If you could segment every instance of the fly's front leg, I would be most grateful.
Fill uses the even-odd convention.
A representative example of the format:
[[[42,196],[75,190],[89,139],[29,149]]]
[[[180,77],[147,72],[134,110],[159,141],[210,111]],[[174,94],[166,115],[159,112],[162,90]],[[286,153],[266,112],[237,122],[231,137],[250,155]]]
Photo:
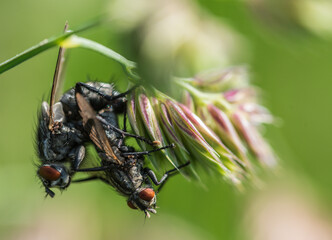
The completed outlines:
[[[72,164],[72,168],[75,172],[78,168],[79,169],[80,166],[85,157],[85,147],[82,145],[79,146],[75,148],[69,153],[69,156],[72,160],[73,158]]]
[[[50,196],[52,199],[55,195],[55,193],[46,186],[44,186],[45,188],[45,194],[46,192],[45,198],[48,196]]]
[[[169,178],[169,177],[173,176],[178,173],[179,173],[179,169],[180,169],[189,165],[190,163],[190,161],[189,161],[185,163],[176,168],[172,169],[168,171],[163,175],[159,181],[158,180],[155,174],[151,169],[147,168],[144,169],[144,171],[147,175],[152,181],[155,185],[159,186],[157,192],[157,193],[160,192],[161,189]]]

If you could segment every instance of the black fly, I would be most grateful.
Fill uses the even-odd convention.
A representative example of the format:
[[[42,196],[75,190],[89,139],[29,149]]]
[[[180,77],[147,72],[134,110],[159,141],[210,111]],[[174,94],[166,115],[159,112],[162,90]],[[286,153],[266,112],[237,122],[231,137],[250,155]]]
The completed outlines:
[[[120,193],[128,198],[127,203],[130,208],[143,210],[148,217],[150,212],[155,213],[156,193],[151,182],[159,186],[157,193],[171,174],[177,173],[180,168],[187,166],[190,162],[186,163],[166,172],[159,182],[153,171],[144,167],[144,155],[174,146],[171,145],[149,151],[138,152],[132,147],[125,145],[125,137],[129,136],[144,141],[153,147],[156,143],[142,137],[126,132],[126,95],[131,89],[124,93],[117,92],[112,84],[97,82],[77,83],[75,87],[64,93],[58,102],[60,94],[60,78],[63,62],[64,49],[60,48],[51,92],[50,103],[43,102],[37,132],[37,150],[41,163],[38,169],[37,173],[43,184],[47,194],[53,197],[55,193],[49,188],[56,187],[62,190],[69,186],[72,176],[77,172],[88,172],[103,171],[103,177],[95,175],[86,179],[77,180],[74,182],[81,182],[95,179],[99,179],[111,185]],[[85,145],[93,142],[101,159],[101,166],[87,169],[79,169],[85,156]],[[124,130],[119,129],[117,114],[124,114]]]
[[[39,116],[37,134],[36,147],[41,164],[38,167],[37,174],[41,180],[45,188],[47,195],[54,196],[54,192],[49,188],[56,187],[63,190],[68,187],[71,181],[71,177],[80,166],[85,156],[85,145],[91,141],[89,137],[85,132],[82,123],[82,118],[78,112],[78,108],[75,97],[75,87],[69,90],[59,99],[61,95],[61,83],[60,79],[64,60],[64,49],[60,47],[53,81],[50,102],[43,102]],[[122,113],[126,103],[125,94],[121,94],[117,92],[112,84],[96,82],[88,83],[77,83],[76,88],[80,87],[82,95],[87,98],[94,109],[98,111],[104,108],[111,102],[114,113]],[[98,89],[98,95],[89,89]],[[68,28],[66,24],[65,30]]]
[[[85,145],[92,141],[85,132],[82,124],[82,120],[79,114],[75,98],[75,90],[73,87],[63,95],[59,102],[54,104],[43,102],[41,113],[39,116],[39,123],[37,133],[37,148],[38,154],[41,164],[37,172],[45,187],[47,193],[53,198],[54,194],[50,189],[52,187],[57,187],[61,189],[65,189],[69,186],[74,170],[79,168],[85,156]],[[100,92],[114,96],[119,96],[119,93],[115,91],[113,85],[105,83],[95,82],[86,83],[76,83],[80,86],[86,86],[98,88]],[[99,110],[105,107],[108,103],[104,98],[84,88],[83,95],[87,97],[92,104],[95,110]],[[125,99],[120,96],[113,104],[115,110],[120,106],[125,104]],[[52,108],[49,107],[52,104]]]
[[[144,155],[170,147],[174,147],[174,144],[149,151],[140,152],[136,152],[134,148],[126,145],[124,141],[124,136],[113,130],[118,128],[118,124],[112,113],[112,109],[105,110],[101,113],[97,114],[84,96],[80,92],[77,88],[76,95],[76,99],[83,121],[83,125],[85,129],[89,134],[91,140],[93,141],[102,160],[100,167],[85,169],[78,169],[77,172],[84,172],[103,171],[106,177],[98,177],[96,176],[78,181],[85,181],[99,179],[113,186],[119,193],[128,198],[127,203],[130,208],[143,210],[149,218],[149,212],[156,213],[155,207],[156,203],[156,193],[152,185],[151,181],[156,185],[160,185],[159,189],[166,181],[171,174],[177,173],[180,168],[187,166],[190,162],[185,163],[177,168],[166,172],[159,182],[154,172],[150,169],[144,167]]]

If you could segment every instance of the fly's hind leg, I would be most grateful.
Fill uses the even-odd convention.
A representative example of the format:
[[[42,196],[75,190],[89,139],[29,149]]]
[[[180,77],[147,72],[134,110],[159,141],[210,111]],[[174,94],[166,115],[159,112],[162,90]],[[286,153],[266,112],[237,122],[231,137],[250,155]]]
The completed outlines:
[[[126,156],[130,155],[135,156],[150,155],[151,153],[163,150],[169,148],[173,148],[175,147],[174,143],[171,144],[166,146],[151,150],[147,151],[137,152],[130,152],[122,153],[122,156]]]
[[[157,192],[157,193],[161,191],[162,188],[166,182],[169,178],[170,177],[176,175],[178,172],[179,174],[179,169],[183,168],[189,165],[190,163],[190,161],[187,162],[181,165],[176,168],[172,169],[168,171],[163,175],[159,181],[158,180],[155,173],[150,169],[149,168],[145,168],[144,171],[147,175],[152,181],[155,185],[159,186]]]

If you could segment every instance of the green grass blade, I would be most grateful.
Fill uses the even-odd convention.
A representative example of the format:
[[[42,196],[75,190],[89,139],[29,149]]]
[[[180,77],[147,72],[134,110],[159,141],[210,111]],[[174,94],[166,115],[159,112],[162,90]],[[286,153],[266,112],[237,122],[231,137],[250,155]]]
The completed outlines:
[[[113,60],[119,63],[123,68],[123,69],[128,76],[130,81],[137,83],[140,81],[140,78],[135,72],[137,65],[136,63],[127,59],[123,56],[109,48],[103,45],[91,40],[75,35],[72,36],[61,43],[61,46],[65,48],[74,48],[79,47],[88,49],[98,53],[107,57],[108,58]]]
[[[70,36],[74,34],[82,31],[97,25],[100,21],[101,20],[96,20],[98,21],[91,22],[81,26],[76,29],[69,32],[64,33],[58,36],[49,38],[42,41],[38,44],[26,50],[7,60],[0,64],[0,74],[12,68],[33,57],[44,51],[49,49],[55,46],[58,46],[62,41],[66,39]]]

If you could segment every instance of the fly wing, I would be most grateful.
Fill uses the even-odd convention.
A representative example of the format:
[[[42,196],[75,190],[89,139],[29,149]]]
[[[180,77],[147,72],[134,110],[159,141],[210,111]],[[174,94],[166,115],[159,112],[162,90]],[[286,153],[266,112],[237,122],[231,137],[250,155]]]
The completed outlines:
[[[57,120],[55,115],[54,112],[54,105],[55,103],[59,98],[62,94],[62,90],[63,80],[62,74],[64,66],[65,58],[64,59],[65,49],[61,46],[59,49],[57,61],[55,70],[53,78],[52,91],[51,90],[50,105],[50,116],[49,129],[53,129],[54,124]],[[64,32],[67,31],[68,27],[67,21],[64,28]]]
[[[97,147],[103,151],[108,158],[108,160],[109,160],[117,164],[122,164],[121,162],[114,153],[111,147],[104,129],[102,125],[96,117],[96,113],[95,112],[87,101],[80,93],[76,93],[76,99],[80,110],[80,114],[83,120],[83,124],[84,128],[88,129],[90,139],[92,140]]]

